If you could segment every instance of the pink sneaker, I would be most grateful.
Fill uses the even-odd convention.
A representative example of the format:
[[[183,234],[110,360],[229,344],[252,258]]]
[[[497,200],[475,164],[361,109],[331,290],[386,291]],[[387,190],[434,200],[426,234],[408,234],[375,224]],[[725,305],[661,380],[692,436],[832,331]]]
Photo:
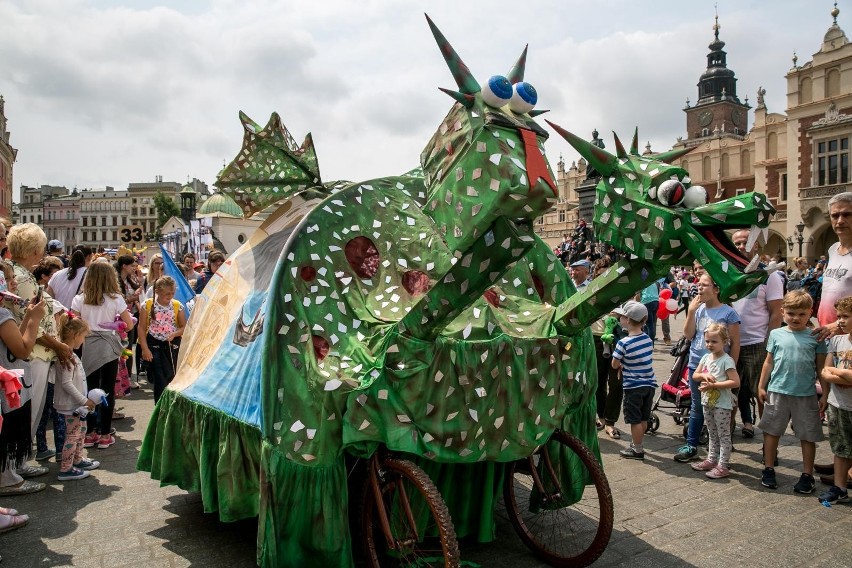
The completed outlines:
[[[90,448],[96,445],[99,441],[100,436],[96,433],[92,433],[86,435],[84,439],[83,448]]]
[[[691,468],[696,471],[710,471],[717,467],[717,463],[713,461],[708,458],[698,463],[691,464]]]
[[[105,449],[113,445],[116,441],[113,435],[102,435],[98,437],[97,449]]]
[[[719,479],[727,477],[730,475],[730,471],[728,467],[722,465],[718,465],[709,471],[707,471],[705,475],[709,478],[714,479]]]

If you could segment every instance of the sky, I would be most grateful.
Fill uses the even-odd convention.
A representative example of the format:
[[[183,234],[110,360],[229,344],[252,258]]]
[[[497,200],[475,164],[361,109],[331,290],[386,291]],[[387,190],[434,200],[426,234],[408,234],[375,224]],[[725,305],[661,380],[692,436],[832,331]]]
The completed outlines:
[[[642,146],[649,141],[654,151],[668,150],[685,131],[685,100],[697,100],[697,81],[704,70],[717,6],[728,65],[738,76],[737,95],[756,106],[756,91],[762,85],[769,112],[785,112],[786,79],[795,49],[801,65],[811,60],[831,22],[832,1],[820,0],[652,0],[646,1],[504,0],[191,0],[168,2],[149,0],[0,0],[0,85],[13,146],[19,151],[14,170],[15,200],[21,185],[124,189],[132,182],[203,180],[212,186],[224,162],[230,162],[241,148],[243,130],[238,117],[240,109],[261,125],[276,110],[297,142],[312,132],[323,180],[363,180],[402,173],[418,166],[420,153],[453,104],[437,87],[456,88],[423,15],[427,12],[480,82],[508,72],[527,43],[529,47],[525,79],[538,90],[538,108],[551,110],[544,117],[587,139],[596,128],[611,150],[613,129],[628,141],[637,125]],[[580,156],[554,132],[544,147],[554,170],[561,154],[568,165]],[[852,34],[852,7],[840,2],[838,24]]]

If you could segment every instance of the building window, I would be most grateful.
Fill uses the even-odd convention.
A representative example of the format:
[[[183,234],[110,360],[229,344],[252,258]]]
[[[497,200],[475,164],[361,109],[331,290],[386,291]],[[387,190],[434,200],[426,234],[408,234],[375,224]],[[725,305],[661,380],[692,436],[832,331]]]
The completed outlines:
[[[746,193],[746,189],[744,188],[739,188],[735,190],[735,195],[738,196],[743,195]]]
[[[849,182],[849,136],[841,138],[821,141],[816,143],[817,165],[817,185],[821,186]]]
[[[825,87],[826,97],[834,97],[840,95],[840,71],[837,69],[831,69],[826,73],[825,80]]]
[[[122,216],[122,225],[126,226],[128,224],[127,217],[128,216]]]
[[[748,175],[752,173],[752,163],[750,153],[750,151],[746,149],[741,152],[741,175]]]
[[[113,241],[117,241],[118,240],[117,231],[113,230],[112,233],[112,239]]]
[[[813,97],[812,90],[812,81],[810,77],[806,77],[801,80],[799,87],[799,103],[802,104],[811,102]]]
[[[564,210],[560,210],[558,214],[559,219],[559,223],[564,223],[566,219],[565,212]]]
[[[101,232],[102,236],[102,241],[107,241],[107,232],[106,230],[102,230]]]
[[[787,197],[788,187],[787,185],[788,181],[788,177],[786,172],[780,174],[779,200],[781,202],[787,202]]]
[[[766,144],[766,159],[773,159],[778,157],[777,139],[777,135],[775,132],[771,132],[767,135]]]
[[[701,132],[701,136],[704,137],[709,136],[710,134],[710,129],[708,128],[703,128]]]

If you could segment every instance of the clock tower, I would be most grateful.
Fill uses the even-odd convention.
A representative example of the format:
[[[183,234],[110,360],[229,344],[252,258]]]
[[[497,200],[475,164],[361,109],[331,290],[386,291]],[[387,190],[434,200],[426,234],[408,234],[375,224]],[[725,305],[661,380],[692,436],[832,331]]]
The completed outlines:
[[[748,110],[752,107],[738,99],[736,91],[736,79],[734,71],[726,67],[725,43],[718,38],[720,27],[717,14],[713,28],[714,39],[709,46],[710,51],[707,57],[707,68],[700,78],[698,85],[698,100],[694,106],[690,106],[688,101],[684,111],[687,115],[687,139],[694,140],[708,137],[729,135],[744,136],[748,131]]]

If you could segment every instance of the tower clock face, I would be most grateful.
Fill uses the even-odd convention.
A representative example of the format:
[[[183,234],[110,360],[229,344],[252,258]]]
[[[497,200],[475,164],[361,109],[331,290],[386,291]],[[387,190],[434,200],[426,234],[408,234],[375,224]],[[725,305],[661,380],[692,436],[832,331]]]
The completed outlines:
[[[698,119],[699,123],[702,127],[708,126],[711,122],[713,118],[713,114],[710,110],[705,110],[698,115]]]
[[[742,126],[744,121],[744,113],[739,109],[734,109],[731,114],[731,118],[733,122],[736,126]]]

